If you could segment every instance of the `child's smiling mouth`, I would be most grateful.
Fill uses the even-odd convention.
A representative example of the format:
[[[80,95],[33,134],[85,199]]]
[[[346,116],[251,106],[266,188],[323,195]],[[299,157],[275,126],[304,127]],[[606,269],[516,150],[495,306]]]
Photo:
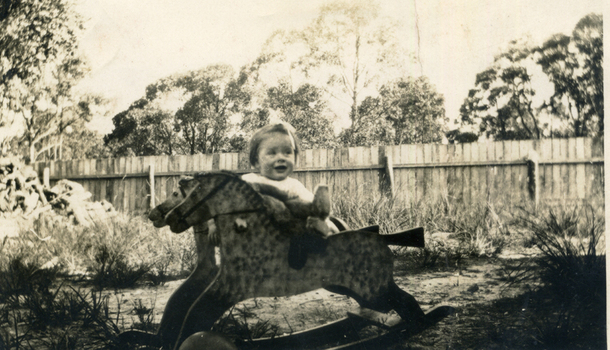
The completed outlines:
[[[287,166],[283,165],[279,165],[281,166],[276,166],[274,169],[277,171],[282,172],[287,170]]]

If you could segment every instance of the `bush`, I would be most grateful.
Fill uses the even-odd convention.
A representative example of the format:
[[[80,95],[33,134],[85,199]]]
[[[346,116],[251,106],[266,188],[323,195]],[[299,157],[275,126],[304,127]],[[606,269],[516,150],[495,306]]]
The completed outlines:
[[[606,333],[605,329],[606,291],[604,225],[603,214],[600,218],[591,206],[575,206],[571,209],[559,208],[547,208],[544,215],[525,213],[520,220],[522,226],[529,232],[534,245],[539,249],[541,256],[536,262],[537,268],[528,270],[520,279],[538,279],[542,286],[536,291],[534,305],[536,314],[530,319],[536,330],[535,339],[547,347],[570,347],[588,338],[589,344],[604,344]]]
[[[213,327],[214,331],[225,334],[233,339],[240,339],[251,340],[264,337],[274,337],[278,335],[280,327],[268,320],[263,320],[257,319],[255,314],[247,306],[243,305],[240,307],[232,307],[226,316],[220,318]]]
[[[538,260],[538,264],[541,269],[540,279],[545,284],[552,287],[562,294],[581,295],[585,292],[594,292],[595,296],[599,297],[597,289],[583,288],[583,286],[599,287],[605,285],[605,266],[604,217],[598,218],[591,207],[580,207],[576,206],[570,210],[548,208],[548,214],[541,217],[531,214],[521,218],[522,226],[531,233],[533,242],[542,254],[542,258]]]
[[[112,247],[106,244],[102,244],[94,249],[96,249],[94,261],[90,266],[90,270],[93,273],[92,280],[93,285],[101,289],[108,287],[118,289],[131,288],[135,286],[136,282],[148,272],[151,268],[145,263],[130,264],[127,260],[125,252],[115,250],[116,246]]]
[[[7,263],[0,271],[3,300],[0,304],[0,344],[3,349],[35,348],[68,349],[86,348],[91,349],[105,349],[115,347],[119,330],[117,326],[119,315],[114,321],[110,318],[108,298],[100,293],[88,292],[84,293],[57,283],[57,272],[52,269],[44,269],[32,263],[24,263],[18,257]]]
[[[41,215],[33,224],[22,230],[18,236],[13,238],[6,238],[0,242],[0,268],[6,270],[10,261],[17,259],[26,265],[30,264],[57,269],[57,273],[89,278],[100,288],[110,287],[115,288],[129,287],[139,282],[148,282],[154,285],[163,284],[166,280],[187,276],[194,267],[196,259],[196,249],[191,232],[177,235],[167,228],[159,229],[154,227],[147,218],[118,214],[107,222],[90,227],[74,225],[63,217]]]

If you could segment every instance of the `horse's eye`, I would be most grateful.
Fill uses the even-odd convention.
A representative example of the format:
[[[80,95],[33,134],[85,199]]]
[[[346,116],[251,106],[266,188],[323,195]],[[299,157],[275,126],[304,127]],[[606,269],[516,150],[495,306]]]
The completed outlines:
[[[179,194],[178,192],[175,192],[174,191],[173,196],[177,197]]]

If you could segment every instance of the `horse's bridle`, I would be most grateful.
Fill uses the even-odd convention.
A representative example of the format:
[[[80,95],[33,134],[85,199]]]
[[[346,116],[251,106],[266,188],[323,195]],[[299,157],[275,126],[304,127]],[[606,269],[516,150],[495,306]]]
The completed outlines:
[[[231,179],[230,177],[226,177],[219,185],[215,187],[192,207],[184,213],[179,215],[179,220],[184,221],[204,204],[204,203],[215,195],[229,183]],[[215,218],[221,215],[238,214],[255,212],[263,209],[262,207],[260,208],[249,209],[237,211],[224,213],[218,213],[211,218]],[[185,195],[185,193],[181,187],[180,188],[181,192]],[[193,193],[193,189],[189,195]]]

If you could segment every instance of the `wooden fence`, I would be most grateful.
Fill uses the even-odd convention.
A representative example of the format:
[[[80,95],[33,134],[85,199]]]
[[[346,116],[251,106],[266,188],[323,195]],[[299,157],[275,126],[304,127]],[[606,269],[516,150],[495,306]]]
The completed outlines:
[[[451,202],[472,203],[489,200],[499,200],[520,203],[527,200],[603,200],[603,141],[586,138],[572,138],[456,144],[429,144],[306,150],[300,154],[294,176],[311,189],[322,183],[327,184],[334,198],[346,195],[361,201],[374,200],[391,193],[402,205],[423,200],[435,200],[442,196]],[[108,200],[119,210],[135,213],[146,212],[153,204],[162,202],[174,189],[180,176],[200,171],[223,169],[244,173],[251,171],[247,154],[226,153],[222,154],[202,154],[186,156],[160,156],[102,159],[86,159],[35,163],[35,169],[52,184],[59,179],[69,179],[80,183],[93,194],[93,200]]]

